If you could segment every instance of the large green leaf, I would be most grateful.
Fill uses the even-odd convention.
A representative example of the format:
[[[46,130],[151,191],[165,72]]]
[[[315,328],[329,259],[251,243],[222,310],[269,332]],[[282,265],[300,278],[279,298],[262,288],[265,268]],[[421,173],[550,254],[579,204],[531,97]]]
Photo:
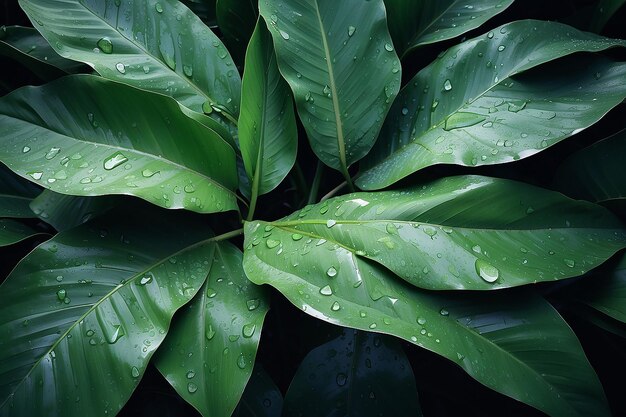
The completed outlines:
[[[415,379],[409,362],[397,340],[369,333],[349,329],[345,329],[340,336],[312,350],[301,363],[292,381],[286,396],[284,406],[284,415],[304,417],[340,417],[344,416],[409,417],[421,416]]]
[[[589,25],[590,29],[595,32],[600,32],[615,13],[625,4],[626,4],[626,0],[600,0],[596,6]]]
[[[626,201],[626,177],[624,173],[623,161],[626,154],[626,129],[576,153],[563,162],[556,171],[553,183],[556,189],[573,198],[606,203],[617,200]]]
[[[125,194],[137,196],[165,208],[183,208],[200,212],[212,212],[237,209],[235,190],[237,182],[234,151],[218,134],[185,116],[176,102],[167,97],[139,90],[98,77],[85,75],[66,77],[41,87],[24,87],[0,99],[0,160],[21,176],[59,193],[86,196],[109,194]]]
[[[136,0],[130,1],[110,0],[19,0],[20,4],[35,26],[61,56],[86,63],[94,68],[103,77],[129,84],[136,87],[169,95],[194,111],[211,111],[211,106],[217,106],[233,120],[239,112],[240,79],[236,68],[227,50],[217,36],[192,12],[177,0]]]
[[[162,212],[156,217],[140,219],[122,211],[113,216],[59,234],[36,249],[23,259],[0,287],[5,301],[0,318],[0,416],[113,416],[120,410],[139,382],[151,357],[165,337],[172,315],[195,295],[205,279],[214,248],[212,240],[200,241],[210,233],[177,218],[171,218]],[[159,227],[152,227],[157,218]]]
[[[0,247],[7,246],[20,242],[31,237],[43,233],[38,231],[32,227],[18,221],[10,219],[0,218]]]
[[[255,28],[258,16],[257,1],[253,0],[217,0],[216,5],[216,15],[219,26],[224,36],[224,39],[229,48],[230,53],[238,64],[243,63],[246,52],[246,48]],[[246,97],[244,93],[241,97]]]
[[[492,293],[486,294],[438,294],[417,289],[403,282],[382,268],[341,247],[329,251],[329,245],[313,245],[307,257],[287,252],[270,263],[260,262],[256,250],[245,250],[244,269],[254,283],[272,285],[287,297],[296,307],[321,320],[348,327],[394,335],[438,354],[456,363],[475,379],[490,388],[544,411],[554,417],[610,416],[600,384],[573,332],[553,308],[542,299],[515,294]],[[329,252],[346,266],[333,278],[325,273]]]
[[[40,78],[46,80],[52,80],[68,73],[74,73],[80,71],[86,67],[81,63],[62,58],[35,29],[26,27],[16,26],[3,27],[0,28],[0,54],[5,55],[14,59],[21,63],[36,74]]]
[[[279,73],[271,37],[263,22],[259,21],[248,47],[242,86],[242,106],[239,122],[239,141],[245,168],[252,185],[252,200],[256,201],[256,196],[267,193],[279,185],[294,165],[297,152],[297,130],[291,92]]]
[[[326,164],[341,171],[347,177],[347,167],[367,154],[374,142],[389,108],[399,89],[401,76],[401,67],[388,32],[383,0],[359,0],[347,1],[325,0],[269,0],[259,2],[260,11],[273,37],[279,68],[293,91],[298,111],[314,152]]]
[[[281,392],[263,368],[257,363],[255,366],[251,377],[247,384],[241,399],[232,417],[280,417],[283,409],[283,398]]]
[[[76,227],[106,212],[114,207],[120,200],[110,197],[80,197],[56,193],[50,190],[45,190],[29,204],[33,213],[42,220],[51,225],[58,231],[62,231]]]
[[[229,243],[218,243],[207,280],[199,293],[176,319],[173,327],[156,359],[156,366],[179,394],[205,416],[218,416],[229,417],[237,405],[252,372],[264,318],[269,306],[269,299],[264,291],[247,280],[242,267],[242,252]]]
[[[510,23],[452,48],[415,76],[400,93],[386,121],[376,145],[364,161],[361,175],[356,183],[363,189],[377,189],[387,186],[427,166],[444,163],[471,166],[508,162],[530,156],[572,135],[596,122],[626,97],[626,63],[616,63],[593,57],[577,57],[532,71],[524,76],[512,77],[543,63],[580,51],[599,51],[616,46],[626,46],[626,41],[608,39],[582,32],[559,23],[527,20]]]
[[[408,190],[350,194],[307,207],[296,213],[274,222],[248,222],[245,227],[247,263],[256,262],[260,268],[286,264],[292,272],[303,270],[312,275],[319,274],[333,277],[351,273],[365,259],[373,260],[385,266],[413,285],[429,289],[459,289],[488,290],[567,278],[580,275],[599,265],[626,245],[626,232],[618,221],[608,210],[590,203],[572,200],[558,193],[511,181],[482,177],[466,176],[448,178]]]
[[[453,38],[479,27],[492,17],[502,12],[512,4],[514,0],[478,0],[470,3],[464,0],[440,0],[436,1],[420,0],[385,0],[390,32],[399,54],[403,55],[420,46],[434,43]]]

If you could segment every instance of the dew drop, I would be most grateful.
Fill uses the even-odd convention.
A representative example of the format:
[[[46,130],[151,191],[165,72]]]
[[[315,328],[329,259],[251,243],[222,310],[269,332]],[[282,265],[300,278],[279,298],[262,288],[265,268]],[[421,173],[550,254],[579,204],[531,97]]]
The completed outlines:
[[[187,388],[188,392],[192,394],[196,392],[198,388],[197,385],[191,382],[190,381],[187,385]]]
[[[106,54],[111,54],[113,49],[113,45],[111,41],[108,37],[104,37],[100,39],[99,39],[96,44],[99,50]]]
[[[456,112],[446,119],[444,127],[444,130],[449,131],[455,129],[473,126],[486,120],[486,118],[484,115],[468,112]]]
[[[336,377],[336,382],[338,386],[343,386],[346,384],[347,380],[347,375],[343,373],[338,373]]]
[[[134,366],[131,369],[131,376],[134,378],[138,378],[140,374],[140,372],[138,368]]]
[[[163,8],[161,4],[160,3],[156,3],[155,8],[158,13],[162,13],[163,12]]]
[[[256,328],[256,326],[254,323],[250,323],[245,325],[244,325],[242,329],[242,333],[245,338],[249,338],[253,336],[255,332]]]
[[[572,268],[574,268],[575,264],[575,261],[570,259],[564,259],[564,263],[565,263],[567,267]]]
[[[244,369],[246,366],[246,362],[245,358],[243,354],[240,354],[237,360],[237,365],[240,369]]]
[[[499,270],[492,265],[485,261],[481,259],[476,259],[475,264],[475,269],[478,275],[485,281],[491,283],[495,282],[499,276]]]
[[[282,30],[279,30],[279,32],[281,36],[284,40],[288,40],[290,39],[290,35],[286,32]]]
[[[337,270],[333,267],[331,266],[326,272],[329,277],[335,277],[337,274]]]
[[[337,311],[341,309],[340,304],[336,301],[332,304],[331,309],[333,311]]]
[[[115,66],[118,72],[122,74],[125,74],[126,70],[126,68],[124,64],[122,63],[117,63]]]
[[[452,85],[450,80],[448,79],[446,79],[443,85],[443,87],[445,91],[449,91],[452,90]]]
[[[349,37],[353,36],[353,35],[355,32],[356,28],[353,26],[349,26],[348,29],[348,35]]]
[[[327,296],[333,295],[332,294],[332,290],[330,286],[328,285],[326,285],[319,290],[320,294]]]
[[[115,168],[128,161],[128,158],[120,152],[116,152],[116,153],[112,155],[104,161],[103,165],[105,170],[111,170]]]

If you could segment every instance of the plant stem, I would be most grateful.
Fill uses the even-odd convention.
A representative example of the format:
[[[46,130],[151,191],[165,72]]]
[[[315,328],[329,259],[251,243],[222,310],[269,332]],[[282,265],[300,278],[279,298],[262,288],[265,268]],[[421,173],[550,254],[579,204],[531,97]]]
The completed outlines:
[[[242,235],[244,233],[244,229],[243,228],[235,230],[214,237],[210,239],[209,240],[217,242],[220,241],[225,240]]]
[[[347,168],[348,167],[342,166],[341,172],[346,180],[346,185],[347,185],[350,192],[355,192],[355,189],[350,175]]]
[[[258,195],[258,184],[253,184],[251,192],[250,206],[249,207],[248,214],[246,218],[247,222],[253,220],[253,218],[256,206]],[[256,176],[253,182],[253,183],[256,182]]]
[[[343,188],[348,185],[348,181],[344,181],[325,195],[320,199],[320,202],[322,202],[332,197],[339,191]]]
[[[318,161],[314,179],[310,190],[307,204],[312,204],[316,202],[320,184],[324,169],[324,165],[319,159]]]

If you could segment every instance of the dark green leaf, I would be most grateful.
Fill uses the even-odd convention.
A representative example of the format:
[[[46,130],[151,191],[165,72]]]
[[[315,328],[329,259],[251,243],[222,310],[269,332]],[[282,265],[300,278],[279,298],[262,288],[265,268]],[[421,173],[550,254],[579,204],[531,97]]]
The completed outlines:
[[[342,248],[334,251],[345,265],[352,265],[330,278],[325,272],[328,249],[314,244],[307,261],[298,253],[276,256],[271,264],[259,261],[258,251],[246,250],[244,257],[244,268],[249,278],[257,284],[271,284],[296,306],[308,314],[331,323],[354,328],[394,335],[438,354],[454,362],[481,383],[494,390],[544,411],[553,417],[610,416],[602,388],[575,335],[554,309],[545,301],[536,297],[508,296],[502,292],[483,294],[438,294],[417,289],[398,279],[382,268]]]
[[[247,51],[242,90],[242,106],[239,122],[239,140],[245,168],[252,185],[252,198],[269,192],[279,185],[292,168],[297,155],[297,130],[291,92],[279,73],[271,37],[264,24],[261,20],[256,28]]]
[[[17,243],[36,235],[42,233],[27,225],[15,220],[0,218],[0,247],[7,246]]]
[[[114,207],[120,200],[110,197],[79,197],[61,194],[48,190],[44,190],[41,194],[30,203],[30,207],[35,214],[42,220],[51,225],[58,231],[62,231],[70,229],[80,225],[104,213]]]
[[[229,50],[237,63],[243,63],[244,57],[246,53],[246,48],[254,30],[258,15],[257,4],[257,0],[217,0],[216,7],[216,12],[217,22],[224,36],[224,39],[229,48]],[[246,97],[244,92],[241,97]]]
[[[626,129],[616,134],[578,152],[571,156],[557,169],[553,183],[555,188],[573,198],[584,199],[595,202],[608,202],[612,200],[619,200],[626,201],[626,178],[623,164],[626,153]]]
[[[238,406],[232,417],[281,417],[283,406],[283,398],[281,392],[261,366],[257,363],[254,368],[252,375],[246,387]]]
[[[626,41],[609,39],[586,33],[558,23],[527,20],[510,23],[452,48],[414,77],[400,93],[386,121],[375,147],[365,160],[357,184],[364,189],[383,188],[427,166],[444,163],[471,166],[509,162],[530,156],[574,134],[596,122],[626,97],[626,63],[614,63],[606,60],[577,57],[565,62],[549,66],[548,72],[532,72],[526,76],[512,77],[543,63],[580,51],[598,51],[617,46],[626,46]]]
[[[5,301],[0,318],[0,416],[113,416],[120,410],[139,382],[151,357],[165,337],[172,316],[176,310],[191,299],[203,284],[215,248],[211,240],[202,241],[209,233],[178,219],[172,219],[160,211],[158,219],[159,227],[151,227],[158,217],[146,218],[147,213],[142,212],[143,222],[121,211],[113,216],[59,234],[36,249],[23,259],[0,287]]]
[[[217,27],[216,12],[216,0],[181,0],[183,4],[184,4],[194,12],[205,24],[211,28]]]
[[[252,371],[264,318],[269,306],[269,300],[264,291],[247,280],[243,271],[241,251],[229,243],[218,243],[207,280],[192,302],[177,316],[174,326],[156,360],[156,366],[179,394],[205,416],[229,417],[237,405]]]
[[[0,160],[21,176],[59,193],[86,196],[110,194],[126,194],[133,195],[165,208],[184,208],[199,212],[212,212],[237,209],[235,192],[237,177],[234,151],[217,133],[185,116],[176,102],[167,97],[139,90],[94,76],[68,76],[42,87],[24,87],[0,99]]]
[[[61,56],[86,63],[104,77],[147,90],[169,95],[191,109],[200,112],[210,112],[212,107],[217,107],[233,120],[239,112],[240,83],[239,74],[227,50],[217,36],[192,12],[177,0],[161,0],[157,2],[150,0],[116,1],[80,0],[70,2],[54,0],[19,0],[20,4],[35,26]]]
[[[346,416],[375,417],[417,417],[422,415],[419,407],[417,389],[411,366],[397,340],[369,333],[344,328],[343,333],[337,338],[314,349],[302,361],[285,397],[284,415],[306,417],[341,417]]]
[[[596,6],[589,25],[591,31],[600,32],[611,18],[626,2],[626,0],[600,0]]]
[[[581,275],[602,263],[626,245],[626,233],[618,220],[602,207],[587,202],[571,200],[561,194],[513,181],[472,176],[446,178],[420,187],[398,191],[350,194],[307,207],[296,213],[274,222],[250,222],[245,225],[247,263],[255,263],[258,268],[286,267],[292,273],[333,277],[351,273],[366,258],[380,263],[410,283],[422,288],[488,290],[567,278]]]
[[[10,57],[21,63],[43,80],[52,80],[69,73],[77,73],[85,68],[84,64],[66,59],[60,56],[34,28],[15,26],[3,27],[0,28],[0,54]]]
[[[464,0],[440,0],[436,1],[418,0],[385,0],[390,32],[399,54],[403,55],[415,48],[423,45],[430,44],[453,38],[479,27],[492,17],[502,12],[512,4],[514,0],[480,0],[469,3]]]
[[[269,0],[260,2],[260,12],[265,20],[274,40],[279,69],[293,91],[299,115],[315,153],[324,163],[343,172],[347,177],[347,167],[365,156],[372,146],[391,104],[399,89],[401,77],[400,62],[393,48],[387,25],[384,6],[381,0],[338,1],[334,0]]]

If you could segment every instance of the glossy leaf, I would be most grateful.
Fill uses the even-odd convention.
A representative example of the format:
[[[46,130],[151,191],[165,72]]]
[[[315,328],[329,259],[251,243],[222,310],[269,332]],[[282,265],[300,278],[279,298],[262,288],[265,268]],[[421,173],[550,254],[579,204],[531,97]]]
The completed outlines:
[[[62,231],[70,229],[80,225],[106,212],[114,207],[120,200],[110,197],[80,197],[61,194],[49,190],[45,190],[29,204],[33,213],[42,220],[51,225],[58,231]]]
[[[600,0],[596,6],[589,25],[591,31],[600,32],[615,13],[625,4],[626,4],[626,0]]]
[[[169,95],[191,109],[199,112],[211,110],[211,104],[234,119],[239,112],[240,78],[227,50],[217,36],[192,12],[177,0],[149,0],[119,1],[79,0],[70,2],[57,0],[19,0],[21,6],[35,26],[61,56],[86,63],[91,66],[103,77],[151,91]]]
[[[577,52],[598,51],[617,46],[626,46],[626,41],[613,40],[582,32],[559,23],[526,20],[507,24],[486,34],[451,48],[443,55],[416,75],[400,93],[386,121],[376,145],[365,160],[357,184],[364,189],[383,188],[427,166],[444,163],[471,166],[508,162],[530,156],[574,134],[596,122],[626,97],[626,63],[614,63],[606,60],[576,57],[518,77],[514,76],[541,64]]]
[[[626,178],[623,174],[623,161],[626,154],[626,129],[614,135],[577,152],[564,161],[561,166],[557,169],[553,183],[555,188],[573,198],[605,203],[615,200],[626,201]]]
[[[3,218],[0,218],[0,247],[7,246],[17,243],[41,233],[33,228],[25,224],[15,220]]]
[[[176,102],[167,97],[150,93],[92,76],[69,76],[41,87],[28,87],[20,89],[0,99],[0,160],[16,173],[44,187],[60,193],[87,196],[110,194],[124,194],[133,195],[165,208],[184,208],[199,212],[212,212],[237,209],[234,190],[237,183],[234,151],[216,133],[186,117]]]
[[[218,243],[207,280],[201,290],[191,303],[177,316],[174,326],[156,360],[156,366],[180,395],[204,416],[231,416],[251,375],[265,315],[269,306],[269,300],[264,291],[247,280],[243,271],[241,251],[229,243]]]
[[[244,57],[246,53],[246,48],[255,28],[258,16],[257,1],[253,0],[217,0],[216,5],[216,12],[217,22],[224,36],[225,41],[231,54],[237,63],[243,63]],[[244,93],[241,97],[246,97]]]
[[[410,363],[396,340],[365,332],[345,329],[340,336],[312,350],[301,363],[295,375],[285,398],[285,415],[307,417],[375,416],[380,417],[417,417],[422,415],[419,407],[417,389]]]
[[[300,269],[333,278],[360,266],[360,261],[366,258],[380,263],[413,285],[428,289],[457,289],[488,290],[579,276],[597,266],[626,246],[626,233],[619,222],[608,210],[593,204],[569,199],[558,193],[511,181],[474,176],[448,177],[420,187],[398,191],[350,194],[307,207],[275,222],[250,222],[245,225],[247,261],[262,269],[288,263],[290,272]]]
[[[233,414],[233,417],[280,417],[283,409],[283,398],[281,392],[263,368],[257,363],[254,368],[252,375],[246,387],[238,406]]]
[[[249,278],[257,284],[270,284],[306,313],[327,322],[363,330],[394,335],[438,354],[454,362],[481,383],[494,390],[540,409],[553,417],[610,416],[601,386],[574,333],[550,305],[540,298],[491,293],[439,294],[420,290],[407,284],[379,266],[341,247],[332,251],[345,267],[333,278],[323,272],[327,267],[328,247],[313,245],[306,259],[297,253],[274,257],[275,262],[259,262],[258,251],[246,250],[244,257],[244,268]]]
[[[271,37],[262,20],[256,28],[247,51],[242,89],[242,108],[239,120],[239,140],[244,164],[252,186],[252,193],[255,197],[269,192],[279,185],[293,167],[297,152],[297,130],[291,92],[279,73]]]
[[[385,0],[390,32],[400,55],[404,55],[417,47],[454,38],[479,27],[491,18],[507,9],[515,0],[481,0],[470,2],[458,0],[429,1],[425,0]]]
[[[164,339],[172,316],[176,310],[191,299],[203,284],[214,249],[212,241],[199,241],[209,234],[199,228],[191,229],[189,223],[159,214],[159,228],[148,227],[156,218],[141,220],[119,211],[115,216],[61,233],[40,246],[23,259],[0,287],[5,301],[0,318],[0,416],[101,416],[114,415],[120,410],[139,382],[152,355]]]
[[[36,30],[32,28],[17,26],[12,26],[6,27],[4,26],[0,28],[0,55],[4,55],[12,58],[21,63],[43,80],[51,80],[70,73],[74,73],[82,70],[86,67],[81,63],[66,59],[60,56]]]
[[[347,167],[365,156],[374,143],[386,114],[399,89],[401,77],[401,68],[388,31],[383,0],[338,1],[334,0],[269,0],[259,2],[260,12],[265,20],[274,40],[279,69],[293,91],[298,112],[314,152],[326,165],[339,170],[347,177]]]

